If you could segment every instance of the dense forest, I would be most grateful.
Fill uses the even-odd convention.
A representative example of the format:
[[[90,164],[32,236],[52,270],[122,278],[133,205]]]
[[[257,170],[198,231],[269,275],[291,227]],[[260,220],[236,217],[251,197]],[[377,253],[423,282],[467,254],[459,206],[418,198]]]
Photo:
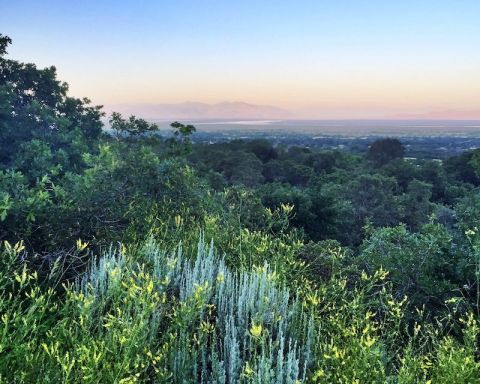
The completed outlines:
[[[376,139],[364,153],[275,144],[263,139],[208,143],[195,142],[195,126],[173,122],[171,136],[161,136],[157,125],[134,116],[104,115],[101,107],[68,95],[68,85],[57,79],[55,67],[41,69],[6,57],[10,38],[0,34],[0,381],[7,383],[304,383],[480,383],[480,150],[473,150],[442,160],[405,157],[405,147],[398,138]]]

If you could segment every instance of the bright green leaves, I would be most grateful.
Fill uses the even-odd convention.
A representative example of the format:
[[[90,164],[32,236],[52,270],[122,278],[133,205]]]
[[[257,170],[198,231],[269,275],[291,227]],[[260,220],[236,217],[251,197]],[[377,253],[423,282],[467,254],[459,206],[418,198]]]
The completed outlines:
[[[11,208],[13,204],[13,203],[9,194],[7,193],[8,194],[4,194],[3,198],[0,201],[0,221],[5,221],[6,218],[8,214],[8,212]]]

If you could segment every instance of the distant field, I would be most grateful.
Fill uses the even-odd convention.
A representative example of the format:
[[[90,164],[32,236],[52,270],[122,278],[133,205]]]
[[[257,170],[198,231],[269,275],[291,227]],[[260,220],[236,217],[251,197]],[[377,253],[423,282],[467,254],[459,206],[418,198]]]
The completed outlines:
[[[465,136],[480,136],[480,120],[358,120],[274,120],[212,121],[203,121],[189,121],[196,126],[198,131],[210,132],[241,131],[249,131],[303,133],[323,135],[358,136],[384,135],[401,136],[442,136],[446,135]],[[162,129],[168,129],[170,121],[156,121]]]

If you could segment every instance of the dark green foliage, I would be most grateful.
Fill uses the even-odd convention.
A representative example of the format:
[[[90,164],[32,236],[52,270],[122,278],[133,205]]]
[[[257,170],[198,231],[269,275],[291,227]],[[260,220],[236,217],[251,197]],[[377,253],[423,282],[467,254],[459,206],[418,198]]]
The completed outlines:
[[[456,216],[458,223],[460,227],[463,232],[476,228],[480,228],[480,195],[477,191],[469,194],[459,200],[455,207]]]
[[[434,204],[430,200],[432,196],[432,185],[415,179],[408,184],[407,193],[402,195],[400,203],[401,205],[401,221],[406,224],[409,229],[418,230],[421,226],[421,225],[426,223],[434,208]]]
[[[416,178],[418,179],[419,168],[416,164],[411,161],[406,160],[402,159],[396,159],[391,161],[381,168],[381,172],[387,176],[395,178],[399,187],[402,192],[406,192],[408,187],[409,183]]]
[[[475,154],[478,154],[479,150],[465,152],[460,155],[451,157],[444,161],[444,166],[445,170],[448,175],[454,179],[463,182],[472,184],[476,186],[480,185],[480,178],[477,173],[478,168],[474,169],[474,163],[472,163],[472,159]]]
[[[326,150],[313,154],[312,158],[310,162],[315,173],[332,173],[339,169],[349,169],[352,165],[352,158],[346,153],[342,151],[336,151]]]
[[[247,151],[251,152],[264,163],[269,161],[278,157],[277,151],[269,141],[262,139],[256,139],[258,140],[253,140],[247,143],[246,147]]]
[[[235,183],[255,189],[267,207],[278,207],[282,202],[296,205],[291,225],[304,231],[307,238],[317,240],[333,238],[349,245],[358,245],[364,236],[363,227],[369,220],[374,227],[392,226],[403,222],[411,229],[416,230],[426,223],[439,204],[451,207],[474,186],[452,173],[451,163],[430,160],[393,158],[380,168],[371,162],[368,155],[364,158],[339,150],[315,150],[293,146],[289,148],[269,145],[263,140],[244,141],[238,140],[232,142],[194,145],[189,160],[196,169],[218,191]]]
[[[375,232],[362,243],[360,259],[369,270],[374,271],[381,267],[389,272],[389,279],[393,282],[396,293],[396,297],[400,299],[407,296],[411,305],[419,307],[424,305],[431,310],[440,308],[444,305],[444,301],[455,295],[457,290],[461,289],[465,281],[461,256],[452,245],[452,237],[442,225],[427,224],[421,228],[420,232],[412,233],[403,226],[382,229]]]
[[[171,154],[175,156],[176,155],[184,156],[189,154],[191,151],[191,146],[192,144],[190,136],[197,130],[193,125],[185,125],[178,122],[174,122],[170,125],[174,130],[174,139],[170,139],[169,141],[171,149]]]
[[[56,67],[51,67],[39,70],[34,64],[26,64],[4,58],[5,48],[2,48],[0,59],[0,110],[1,123],[0,138],[0,167],[4,168],[13,166],[25,159],[16,157],[22,156],[31,141],[36,141],[29,146],[40,146],[43,156],[52,157],[51,166],[58,166],[64,171],[79,171],[83,165],[81,155],[83,151],[93,151],[96,145],[95,141],[100,137],[102,125],[100,119],[103,114],[100,107],[91,105],[88,99],[76,99],[67,96],[68,85],[56,79]],[[10,41],[3,39],[2,47]],[[50,171],[46,167],[45,172]]]
[[[178,122],[173,122],[172,124],[171,122],[171,127],[175,130],[174,133],[175,136],[180,136],[184,138],[188,138],[190,135],[196,131],[196,128],[192,125],[185,125]]]
[[[262,163],[257,157],[250,153],[241,152],[237,152],[223,164],[228,170],[227,176],[232,183],[244,185],[248,187],[254,187],[263,183],[264,179],[262,172]]]
[[[159,127],[155,124],[152,124],[143,119],[139,119],[134,116],[130,116],[128,119],[124,119],[121,114],[117,112],[113,112],[109,120],[110,126],[115,133],[117,137],[124,136],[140,136],[158,131]]]
[[[288,185],[274,184],[269,184],[261,189],[262,199],[262,203],[267,207],[274,210],[284,204],[293,206],[293,216],[291,220],[292,225],[302,227],[307,231],[313,225],[315,225],[316,216],[314,212],[312,212],[312,202],[309,195],[300,189]]]
[[[367,158],[373,162],[377,166],[381,166],[386,164],[390,161],[404,156],[405,150],[404,146],[401,144],[400,140],[393,138],[386,138],[384,139],[379,139],[373,142],[369,148],[367,155]]]
[[[432,185],[432,197],[433,201],[451,203],[451,199],[449,193],[447,177],[441,163],[437,161],[426,161],[419,170],[419,179]]]
[[[7,48],[12,42],[11,38],[7,36],[0,34],[0,55],[3,55],[7,53]]]
[[[362,226],[365,224],[367,219],[371,220],[374,225],[379,227],[395,225],[399,220],[399,205],[396,198],[395,193],[398,187],[395,179],[376,174],[373,175],[365,174],[358,177],[350,183],[349,188],[350,198],[354,207],[354,217],[357,225]]]

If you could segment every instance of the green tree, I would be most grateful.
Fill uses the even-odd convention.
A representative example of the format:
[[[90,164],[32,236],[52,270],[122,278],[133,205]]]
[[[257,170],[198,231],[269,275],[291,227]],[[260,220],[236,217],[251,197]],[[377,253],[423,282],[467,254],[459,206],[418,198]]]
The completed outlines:
[[[288,161],[277,159],[273,159],[266,163],[263,167],[262,173],[265,178],[266,182],[283,182],[287,181],[287,177],[289,165]]]
[[[470,159],[468,162],[468,163],[473,169],[477,177],[480,177],[480,150],[475,150],[472,154]]]
[[[246,150],[253,152],[263,163],[267,162],[278,157],[278,155],[275,149],[271,143],[267,140],[263,139],[256,139],[248,142],[246,146]]]
[[[355,166],[358,161],[358,156],[354,156],[344,151],[336,150],[322,150],[312,155],[311,163],[312,167],[317,174],[324,173],[330,174],[335,172],[341,169],[351,169]]]
[[[171,146],[171,150],[173,154],[185,156],[191,153],[192,149],[192,143],[191,136],[196,132],[196,128],[192,125],[186,125],[175,121],[170,125],[174,130],[173,134],[174,138],[169,141]]]
[[[376,166],[382,166],[394,159],[401,158],[405,155],[405,148],[399,140],[394,138],[385,138],[383,139],[379,139],[374,141],[370,146],[367,153],[367,159],[372,161]]]
[[[362,243],[360,259],[370,272],[382,268],[389,272],[389,278],[393,282],[398,300],[406,296],[412,305],[420,307],[425,304],[429,310],[438,310],[444,306],[444,301],[455,294],[455,290],[461,288],[465,282],[459,268],[461,259],[452,246],[452,237],[444,227],[438,224],[426,224],[418,234],[410,232],[402,225],[397,227],[378,229]]]
[[[380,169],[381,173],[387,176],[395,178],[399,187],[402,192],[406,192],[409,184],[414,178],[419,178],[418,173],[418,169],[417,165],[410,161],[402,159],[394,159],[385,165]]]
[[[445,160],[443,165],[446,173],[450,178],[464,183],[468,183],[472,184],[476,186],[480,185],[480,176],[477,174],[480,169],[478,161],[480,150],[476,149],[478,150],[467,151],[457,156],[453,156]],[[473,160],[474,156],[477,160]]]
[[[292,161],[287,161],[285,165],[286,165],[285,172],[286,170],[286,180],[291,184],[295,186],[306,186],[310,180],[313,175],[313,171],[312,168],[305,165],[299,164]]]
[[[4,56],[7,52],[7,48],[12,42],[11,38],[7,36],[0,34],[0,55]]]
[[[453,202],[449,192],[450,192],[447,177],[440,161],[425,161],[419,168],[418,172],[418,176],[419,180],[423,181],[432,185],[432,200],[436,202],[440,202],[450,204]]]
[[[312,211],[312,202],[309,194],[302,190],[288,184],[270,183],[262,187],[259,191],[262,197],[262,203],[267,207],[273,210],[280,208],[283,205],[293,206],[293,214],[291,220],[291,224],[296,227],[302,229],[306,232],[313,228],[316,218],[315,214]]]
[[[407,226],[410,230],[417,231],[422,225],[427,223],[429,219],[429,215],[433,212],[434,204],[429,201],[432,195],[432,185],[418,180],[414,180],[409,183],[407,191],[400,200],[401,210],[401,219]]]
[[[352,231],[354,230],[354,216],[351,202],[347,199],[342,197],[344,194],[342,186],[334,183],[324,183],[317,181],[307,189],[312,203],[311,211],[315,214],[316,218],[311,228],[306,228],[311,239],[316,240],[323,240],[334,239],[340,241],[341,243],[351,245],[353,241]]]
[[[130,136],[135,137],[143,136],[148,133],[153,133],[158,131],[159,129],[158,125],[153,123],[148,123],[145,119],[137,118],[132,115],[128,119],[124,119],[121,114],[117,112],[113,112],[109,120],[111,128],[115,133],[118,138],[126,136]]]
[[[0,99],[0,167],[7,168],[12,166],[19,151],[21,145],[32,140],[39,140],[48,144],[54,158],[59,150],[68,155],[68,160],[61,165],[64,171],[77,171],[84,166],[81,156],[84,149],[95,151],[96,141],[102,134],[101,107],[97,106],[91,106],[89,100],[72,98],[67,95],[68,85],[57,79],[55,66],[39,69],[33,64],[27,64],[5,58],[6,48],[11,41],[8,37],[0,36]]]
[[[365,174],[359,176],[349,184],[347,195],[353,206],[354,214],[357,225],[361,227],[365,224],[367,219],[370,219],[375,226],[379,227],[397,225],[399,220],[399,205],[395,193],[397,188],[396,179],[387,177],[377,174],[371,175]]]

